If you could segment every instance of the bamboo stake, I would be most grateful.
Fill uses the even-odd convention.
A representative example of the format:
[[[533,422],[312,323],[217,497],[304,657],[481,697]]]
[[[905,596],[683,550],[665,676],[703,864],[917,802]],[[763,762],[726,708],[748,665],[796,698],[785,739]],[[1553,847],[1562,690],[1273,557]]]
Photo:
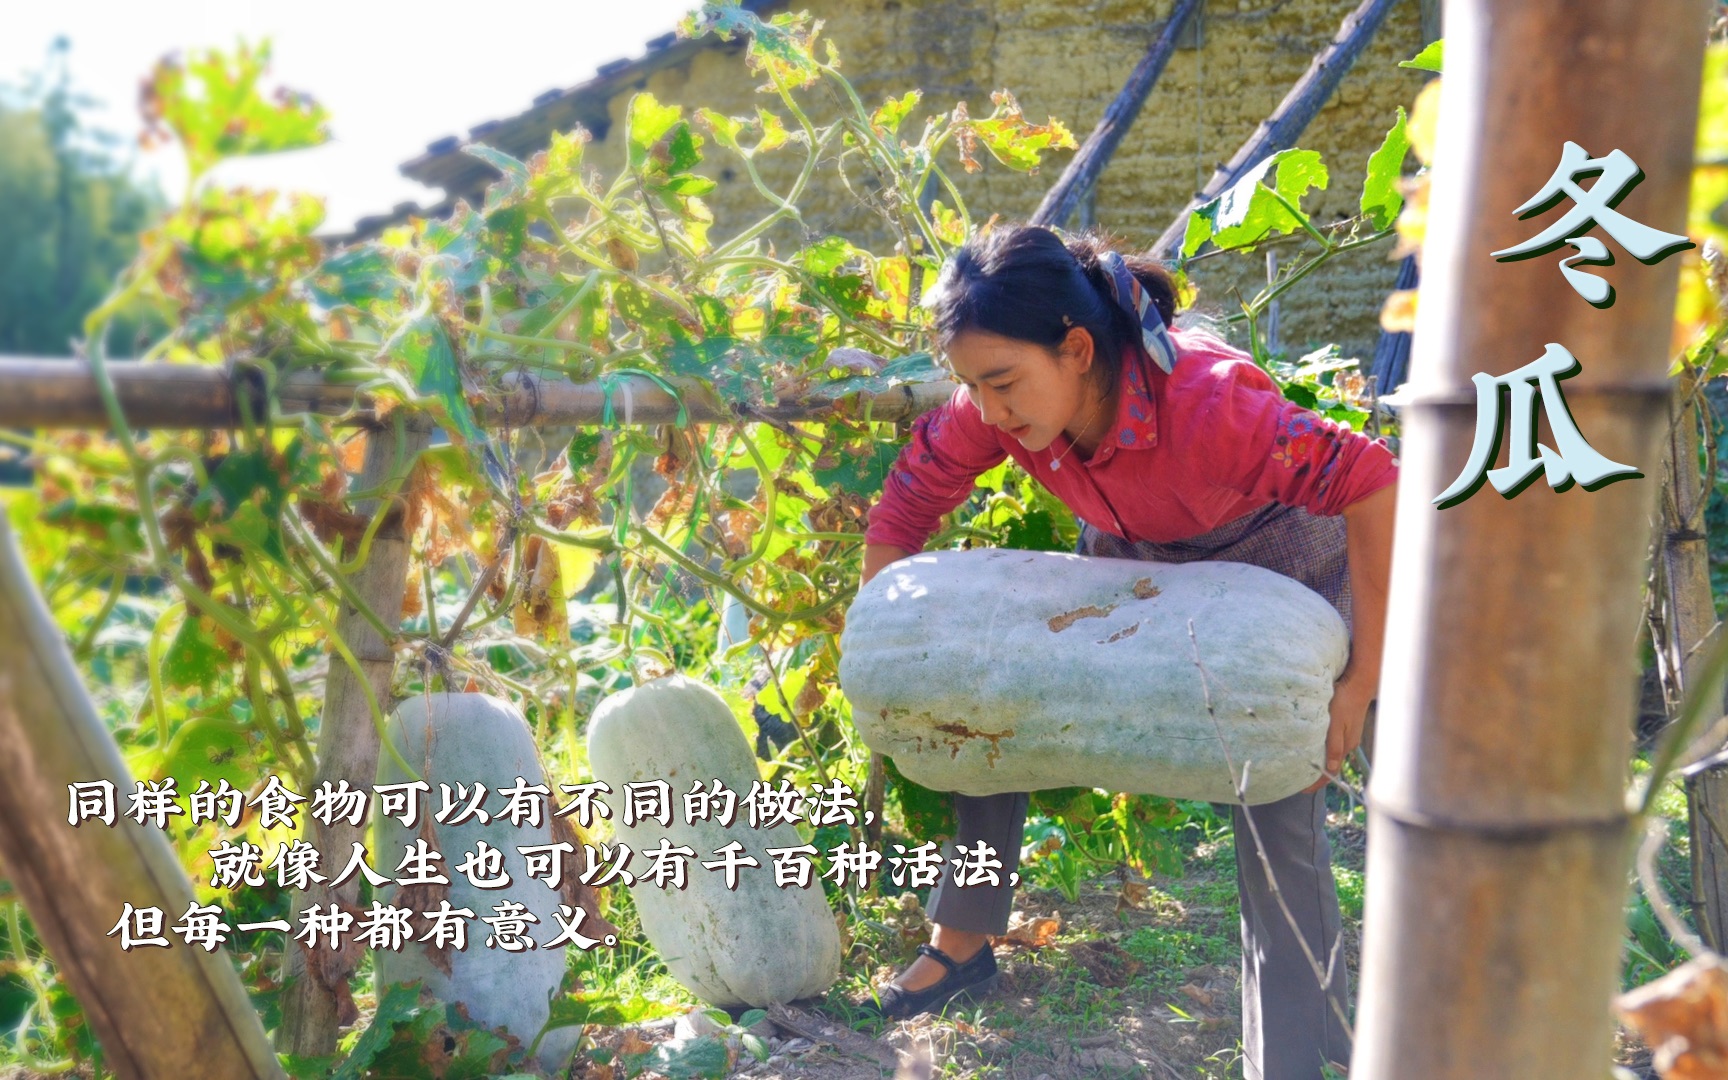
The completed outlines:
[[[1123,88],[1107,108],[1095,128],[1070,161],[1059,178],[1046,194],[1031,219],[1032,224],[1059,225],[1066,222],[1086,193],[1090,191],[1130,128],[1174,52],[1181,32],[1201,6],[1201,0],[1179,0],[1163,30],[1131,72]]]
[[[1371,813],[1361,1006],[1352,1076],[1373,1080],[1462,1080],[1486,1075],[1555,1080],[1603,1075],[1610,1060],[1622,917],[1633,836],[1624,800],[1636,676],[1632,655],[1657,485],[1645,479],[1556,494],[1539,482],[1508,502],[1489,488],[1445,511],[1431,505],[1467,459],[1477,418],[1472,373],[1509,371],[1541,356],[1548,341],[1571,347],[1585,371],[1563,385],[1573,416],[1593,446],[1614,460],[1656,468],[1671,390],[1665,375],[1678,260],[1647,267],[1624,255],[1607,272],[1619,299],[1606,311],[1590,306],[1562,279],[1556,256],[1501,263],[1488,254],[1526,240],[1543,226],[1512,214],[1551,177],[1567,139],[1600,155],[1624,149],[1647,175],[1618,210],[1655,229],[1684,232],[1707,9],[1691,0],[1572,5],[1561,0],[1456,0],[1446,8],[1447,54],[1413,370],[1403,406],[1404,452]]]
[[[1312,59],[1311,65],[1269,117],[1261,123],[1226,165],[1219,166],[1203,189],[1192,198],[1150,249],[1155,259],[1169,259],[1180,246],[1192,210],[1220,194],[1261,160],[1280,150],[1292,147],[1378,30],[1396,0],[1364,0],[1343,22],[1336,37]]]
[[[225,951],[211,952],[174,940],[168,927],[185,915],[195,895],[164,832],[119,816],[112,827],[94,820],[68,825],[69,784],[106,779],[114,784],[120,814],[135,783],[111,735],[93,708],[65,643],[27,569],[4,513],[0,516],[0,686],[0,857],[37,930],[101,1045],[107,1066],[124,1079],[226,1080],[283,1076],[258,1018]],[[118,937],[106,936],[127,905],[164,911],[163,931],[174,945],[121,950]]]
[[[236,368],[110,361],[107,366],[127,420],[139,429],[218,429],[240,427],[240,407],[262,400],[258,373]],[[679,402],[652,380],[631,375],[602,383],[578,384],[522,371],[503,376],[500,391],[482,397],[475,410],[485,426],[531,427],[600,424],[609,397],[620,420],[629,401],[633,423],[670,423],[678,416]],[[77,360],[0,356],[0,427],[102,429],[109,424],[87,364]],[[936,407],[953,395],[954,383],[942,381],[898,385],[879,393],[857,393],[853,401],[818,393],[769,405],[751,406],[751,416],[786,422],[814,419],[837,412],[886,421],[904,421]],[[281,415],[317,414],[338,415],[357,409],[356,424],[371,424],[370,403],[351,386],[331,382],[317,372],[296,372],[282,380],[277,398]],[[737,420],[743,414],[709,398],[700,386],[687,380],[668,380],[681,393],[688,418],[699,423]]]
[[[395,649],[357,608],[344,603],[336,627],[365,676],[364,684],[340,657],[331,656],[318,743],[314,787],[346,780],[352,788],[370,789],[375,781],[380,744],[371,703],[389,712]],[[305,1057],[334,1053],[340,1024],[347,1021],[346,981],[358,960],[357,951],[308,953],[292,942],[287,950],[289,979],[278,1042],[283,1050]],[[409,542],[400,513],[391,513],[379,527],[364,566],[351,578],[355,594],[391,627],[399,624],[410,558]],[[399,489],[430,437],[427,428],[404,426],[400,429],[385,428],[369,435],[358,490]],[[328,860],[344,861],[355,842],[365,840],[365,828],[337,818],[327,827],[307,814],[304,823],[313,846]],[[294,921],[310,904],[338,904],[358,912],[359,876],[334,891],[321,883],[295,896]],[[366,500],[355,509],[368,517],[377,511],[378,500]]]
[[[1700,675],[1701,645],[1717,624],[1709,573],[1708,536],[1704,514],[1709,482],[1700,472],[1700,395],[1688,375],[1676,388],[1664,458],[1663,538],[1660,551],[1665,619],[1664,665],[1677,679],[1679,690],[1689,690]],[[1700,933],[1713,950],[1720,952],[1728,938],[1728,841],[1718,829],[1728,820],[1728,770],[1718,763],[1685,771],[1694,911]],[[1688,758],[1723,750],[1717,734],[1717,744],[1694,747]]]

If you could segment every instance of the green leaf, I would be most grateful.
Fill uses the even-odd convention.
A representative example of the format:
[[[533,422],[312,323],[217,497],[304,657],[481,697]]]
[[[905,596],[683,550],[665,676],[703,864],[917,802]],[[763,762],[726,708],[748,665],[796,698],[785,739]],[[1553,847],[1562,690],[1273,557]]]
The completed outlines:
[[[245,726],[226,719],[205,715],[188,721],[176,731],[164,756],[162,772],[179,780],[183,794],[192,791],[200,780],[208,780],[213,788],[224,778],[237,788],[245,789],[256,776],[257,768],[251,756],[252,745]]]
[[[897,445],[884,442],[872,442],[861,446],[842,447],[836,454],[839,463],[830,468],[812,468],[811,472],[816,482],[829,491],[838,490],[866,496],[874,496],[882,491],[882,485],[898,453]]]
[[[897,134],[900,125],[918,104],[921,98],[921,90],[913,89],[898,98],[889,97],[883,105],[876,110],[871,119],[872,124],[883,129],[890,134]]]
[[[1263,159],[1215,199],[1196,209],[1187,226],[1183,249],[1184,258],[1194,254],[1208,239],[1222,249],[1249,249],[1272,236],[1301,230],[1308,219],[1299,201],[1311,189],[1325,189],[1329,175],[1317,152],[1292,147]],[[1274,185],[1265,184],[1267,174],[1276,168]]]
[[[288,151],[319,145],[328,139],[328,111],[306,94],[279,89],[267,96],[258,84],[269,65],[271,51],[268,40],[254,49],[243,42],[231,53],[218,50],[194,51],[184,62],[173,56],[160,61],[143,87],[145,111],[155,126],[171,130],[181,143],[194,177],[224,158]]]
[[[207,627],[195,613],[188,613],[162,657],[162,679],[171,688],[209,690],[228,664],[228,656],[213,640],[213,625]]]
[[[738,138],[748,121],[738,118],[728,116],[710,108],[703,107],[698,109],[696,115],[707,127],[717,143],[730,150],[739,151]]]
[[[802,249],[797,256],[799,264],[807,271],[816,277],[826,277],[856,257],[860,253],[850,242],[840,236],[829,236]]]
[[[676,175],[686,173],[702,161],[700,150],[702,141],[686,122],[681,122],[674,127],[671,139],[667,142],[664,155],[660,163],[667,173]]]
[[[338,1060],[338,1055],[316,1056],[305,1056],[283,1053],[277,1053],[277,1059],[284,1071],[294,1080],[320,1080],[330,1075]]]
[[[701,1035],[695,1039],[687,1039],[682,1042],[663,1042],[654,1049],[640,1054],[620,1054],[619,1061],[626,1066],[627,1076],[647,1067],[673,1080],[720,1080],[731,1067],[731,1054],[727,1054],[724,1042],[709,1035]]]
[[[1378,231],[1389,228],[1396,220],[1403,204],[1403,198],[1398,186],[1404,160],[1409,148],[1405,111],[1401,105],[1397,111],[1397,121],[1387,134],[1382,144],[1370,157],[1360,203],[1361,212],[1368,217]]]
[[[1063,541],[1059,534],[1056,518],[1047,510],[1033,509],[1012,521],[1002,535],[1001,547],[1025,550],[1058,551],[1071,551],[1073,545]]]
[[[918,352],[908,354],[890,361],[874,374],[862,375],[850,375],[821,384],[825,392],[839,396],[860,392],[873,394],[884,392],[897,385],[946,381],[950,374],[928,353]]]
[[[470,443],[481,443],[485,440],[465,396],[455,355],[444,327],[434,316],[424,315],[414,320],[395,340],[395,354],[414,383],[418,393],[436,398],[453,430]]]
[[[1193,256],[1217,231],[1216,219],[1219,206],[1217,199],[1197,207],[1191,211],[1185,231],[1181,252],[1184,259]]]
[[[444,256],[433,262],[432,272],[459,292],[475,288],[487,277],[488,267],[484,251],[484,218],[470,211],[453,214],[449,219],[434,219],[426,222],[421,242],[428,252]]]
[[[567,448],[567,463],[571,475],[579,480],[583,479],[586,473],[596,466],[603,443],[603,431],[598,428],[585,428],[576,430]]]
[[[1317,151],[1291,148],[1276,155],[1277,165],[1276,191],[1290,202],[1298,205],[1310,189],[1326,189],[1329,178],[1328,171]]]
[[[495,211],[513,204],[523,196],[529,185],[530,175],[528,167],[515,157],[492,147],[479,144],[470,144],[462,148],[464,152],[491,165],[502,173],[502,178],[488,187],[485,203],[481,211],[482,215],[490,215]]]
[[[1041,163],[1043,152],[1050,149],[1073,148],[1077,145],[1071,133],[1061,122],[1054,119],[1043,125],[1028,123],[1017,107],[998,109],[998,115],[972,122],[970,127],[991,154],[1001,163],[1019,171],[1034,171]]]
[[[758,106],[757,113],[763,134],[757,145],[750,151],[752,155],[776,150],[790,140],[790,135],[782,120],[778,115]]]
[[[886,802],[897,810],[912,844],[945,839],[955,835],[956,824],[951,793],[936,792],[904,777],[890,758],[884,758]]]
[[[666,367],[671,373],[704,380],[728,403],[766,401],[774,369],[779,364],[797,368],[818,349],[815,339],[807,335],[771,334],[755,340],[718,336],[698,341],[677,341],[665,354]]]
[[[216,520],[225,522],[244,540],[253,544],[278,561],[286,558],[279,523],[286,497],[285,478],[259,450],[228,453],[209,474],[209,485],[200,492],[193,506],[212,508]]]
[[[669,178],[665,181],[651,186],[650,190],[678,196],[699,196],[709,193],[717,187],[717,182],[711,178],[692,174],[681,174]]]
[[[1417,56],[1407,61],[1400,62],[1399,67],[1416,69],[1438,73],[1442,72],[1443,48],[1443,39],[1439,39],[1426,46]]]
[[[544,1030],[549,1031],[564,1027],[591,1024],[614,1027],[637,1023],[660,1015],[664,1011],[660,1005],[638,994],[623,999],[611,993],[557,995],[551,1001],[549,1015]]]
[[[629,166],[632,170],[641,171],[648,165],[652,148],[680,122],[683,110],[677,105],[662,105],[652,93],[642,92],[632,97],[627,108],[626,139]]]
[[[417,982],[391,984],[379,1001],[371,1022],[355,1045],[353,1050],[334,1075],[331,1080],[362,1080],[376,1058],[391,1042],[397,1025],[412,1021],[426,1009],[419,1003],[421,985]]]
[[[370,245],[344,249],[324,262],[307,279],[308,288],[316,302],[325,308],[356,307],[363,302],[401,296],[404,286],[390,262],[379,249]]]
[[[751,41],[748,58],[753,70],[766,68],[801,86],[806,85],[818,75],[818,66],[812,51],[815,33],[808,13],[782,13],[765,22],[749,11],[734,3],[710,3],[681,22],[678,30],[682,36],[694,36],[710,30],[726,41],[739,34],[749,35]]]

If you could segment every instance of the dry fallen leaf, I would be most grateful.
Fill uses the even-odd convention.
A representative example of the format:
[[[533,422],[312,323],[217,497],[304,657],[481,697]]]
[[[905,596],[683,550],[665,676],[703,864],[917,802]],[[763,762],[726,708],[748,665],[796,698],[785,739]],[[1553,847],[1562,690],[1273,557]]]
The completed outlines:
[[[653,1051],[653,1044],[647,1041],[635,1028],[626,1031],[617,1051],[617,1056],[633,1055],[647,1053]]]
[[[1179,992],[1183,994],[1202,1007],[1209,1008],[1214,1005],[1216,995],[1211,990],[1193,983],[1187,983],[1178,988]]]
[[[1119,912],[1135,908],[1146,899],[1148,892],[1148,886],[1140,882],[1124,881],[1117,899],[1116,910]]]
[[[1053,942],[1061,927],[1060,915],[1028,917],[1016,912],[1012,921],[1005,934],[991,938],[994,945],[1017,945],[1034,948],[1046,947]]]
[[[1619,1017],[1642,1036],[1653,1050],[1655,1067],[1665,1080],[1720,1080],[1728,1075],[1728,964],[1719,956],[1707,953],[1654,981],[1620,996],[1615,1003]]]

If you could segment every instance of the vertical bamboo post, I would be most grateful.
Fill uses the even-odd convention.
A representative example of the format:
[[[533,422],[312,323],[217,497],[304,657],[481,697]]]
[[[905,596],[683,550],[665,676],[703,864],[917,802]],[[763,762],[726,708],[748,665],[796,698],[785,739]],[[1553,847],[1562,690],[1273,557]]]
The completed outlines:
[[[1707,415],[1710,407],[1695,391],[1696,384],[1689,375],[1680,380],[1671,409],[1671,428],[1665,447],[1664,535],[1660,547],[1666,635],[1664,665],[1678,676],[1680,686],[1689,690],[1696,679],[1702,652],[1698,647],[1716,626],[1716,616],[1709,572],[1708,535],[1703,514],[1712,479],[1701,475],[1700,407]],[[1728,769],[1718,760],[1685,771],[1694,911],[1701,938],[1718,953],[1728,939],[1728,839],[1719,830],[1728,820]],[[1724,750],[1719,744],[1693,747],[1707,754]]]
[[[353,788],[370,789],[375,779],[380,745],[366,691],[388,712],[395,650],[356,608],[344,602],[336,627],[366,676],[364,686],[340,656],[331,654],[318,740],[314,787],[346,780]],[[278,1043],[282,1050],[306,1057],[334,1053],[347,981],[358,956],[327,951],[311,954],[290,939],[286,955],[289,980]],[[365,564],[351,578],[355,593],[389,626],[397,625],[403,601],[410,553],[401,513],[393,513],[378,528]],[[417,424],[383,428],[370,433],[356,489],[398,491],[429,438],[429,430]],[[302,815],[311,841],[326,861],[344,862],[354,842],[364,840],[365,827],[338,820],[328,827]],[[310,905],[338,903],[357,910],[359,876],[334,893],[322,884],[295,896],[294,921]],[[368,516],[377,511],[378,499],[366,499],[355,510]]]
[[[1598,157],[1623,149],[1646,175],[1617,209],[1653,229],[1684,233],[1707,10],[1698,0],[1627,0],[1580,6],[1557,0],[1455,0],[1446,6],[1446,60],[1411,385],[1403,412],[1405,442],[1371,814],[1362,986],[1353,1076],[1373,1080],[1462,1080],[1487,1075],[1559,1080],[1606,1075],[1631,836],[1624,800],[1636,675],[1633,652],[1656,481],[1646,478],[1557,494],[1539,481],[1510,501],[1488,487],[1446,511],[1431,505],[1468,459],[1477,417],[1473,372],[1505,373],[1541,356],[1548,341],[1567,346],[1584,371],[1561,385],[1579,427],[1598,452],[1656,473],[1670,388],[1665,378],[1678,260],[1645,267],[1620,248],[1604,272],[1618,292],[1612,308],[1592,308],[1564,281],[1556,262],[1572,252],[1499,263],[1489,253],[1523,242],[1574,204],[1522,222],[1513,211],[1543,187],[1569,139]]]
[[[103,1050],[108,1069],[127,1080],[261,1080],[283,1076],[261,1025],[226,951],[210,952],[175,940],[168,928],[185,916],[195,894],[163,831],[122,817],[134,781],[111,734],[91,704],[65,642],[32,581],[0,507],[0,732],[0,852],[6,871]],[[164,911],[162,931],[171,947],[145,946],[122,952],[119,938],[106,936],[128,905]],[[114,784],[117,816],[112,826],[93,819],[69,826],[69,784],[105,780]]]

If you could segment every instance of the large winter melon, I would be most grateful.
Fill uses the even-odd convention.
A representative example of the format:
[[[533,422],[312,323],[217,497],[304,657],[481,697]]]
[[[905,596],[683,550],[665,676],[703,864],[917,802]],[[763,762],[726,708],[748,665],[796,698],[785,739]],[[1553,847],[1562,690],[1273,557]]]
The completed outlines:
[[[919,554],[887,566],[861,589],[847,615],[839,674],[860,733],[871,748],[890,757],[908,778],[932,788],[976,795],[1077,785],[1231,803],[1237,798],[1227,760],[1247,776],[1247,802],[1264,804],[1296,793],[1320,777],[1333,686],[1348,657],[1348,633],[1341,617],[1326,600],[1294,579],[1251,565],[1222,562],[1167,564],[1018,550],[990,549]]]
[[[639,853],[658,848],[662,837],[693,850],[685,889],[663,888],[639,877],[631,891],[645,934],[676,979],[712,1005],[761,1007],[820,994],[832,984],[840,968],[839,932],[815,871],[808,888],[778,888],[769,849],[803,844],[794,826],[782,822],[771,829],[751,829],[743,799],[759,776],[755,756],[725,701],[711,687],[676,674],[612,695],[597,705],[588,726],[588,754],[594,777],[611,787],[610,804],[621,809],[626,784],[666,780],[674,798],[670,825],[648,818],[627,826],[616,808],[611,823],[621,841]],[[716,779],[738,795],[737,817],[730,825],[686,816],[683,797],[700,780],[711,791]],[[720,861],[715,853],[736,841],[759,866],[739,868],[736,890],[726,888],[726,874],[700,864]],[[640,876],[647,861],[639,855],[630,868]]]

